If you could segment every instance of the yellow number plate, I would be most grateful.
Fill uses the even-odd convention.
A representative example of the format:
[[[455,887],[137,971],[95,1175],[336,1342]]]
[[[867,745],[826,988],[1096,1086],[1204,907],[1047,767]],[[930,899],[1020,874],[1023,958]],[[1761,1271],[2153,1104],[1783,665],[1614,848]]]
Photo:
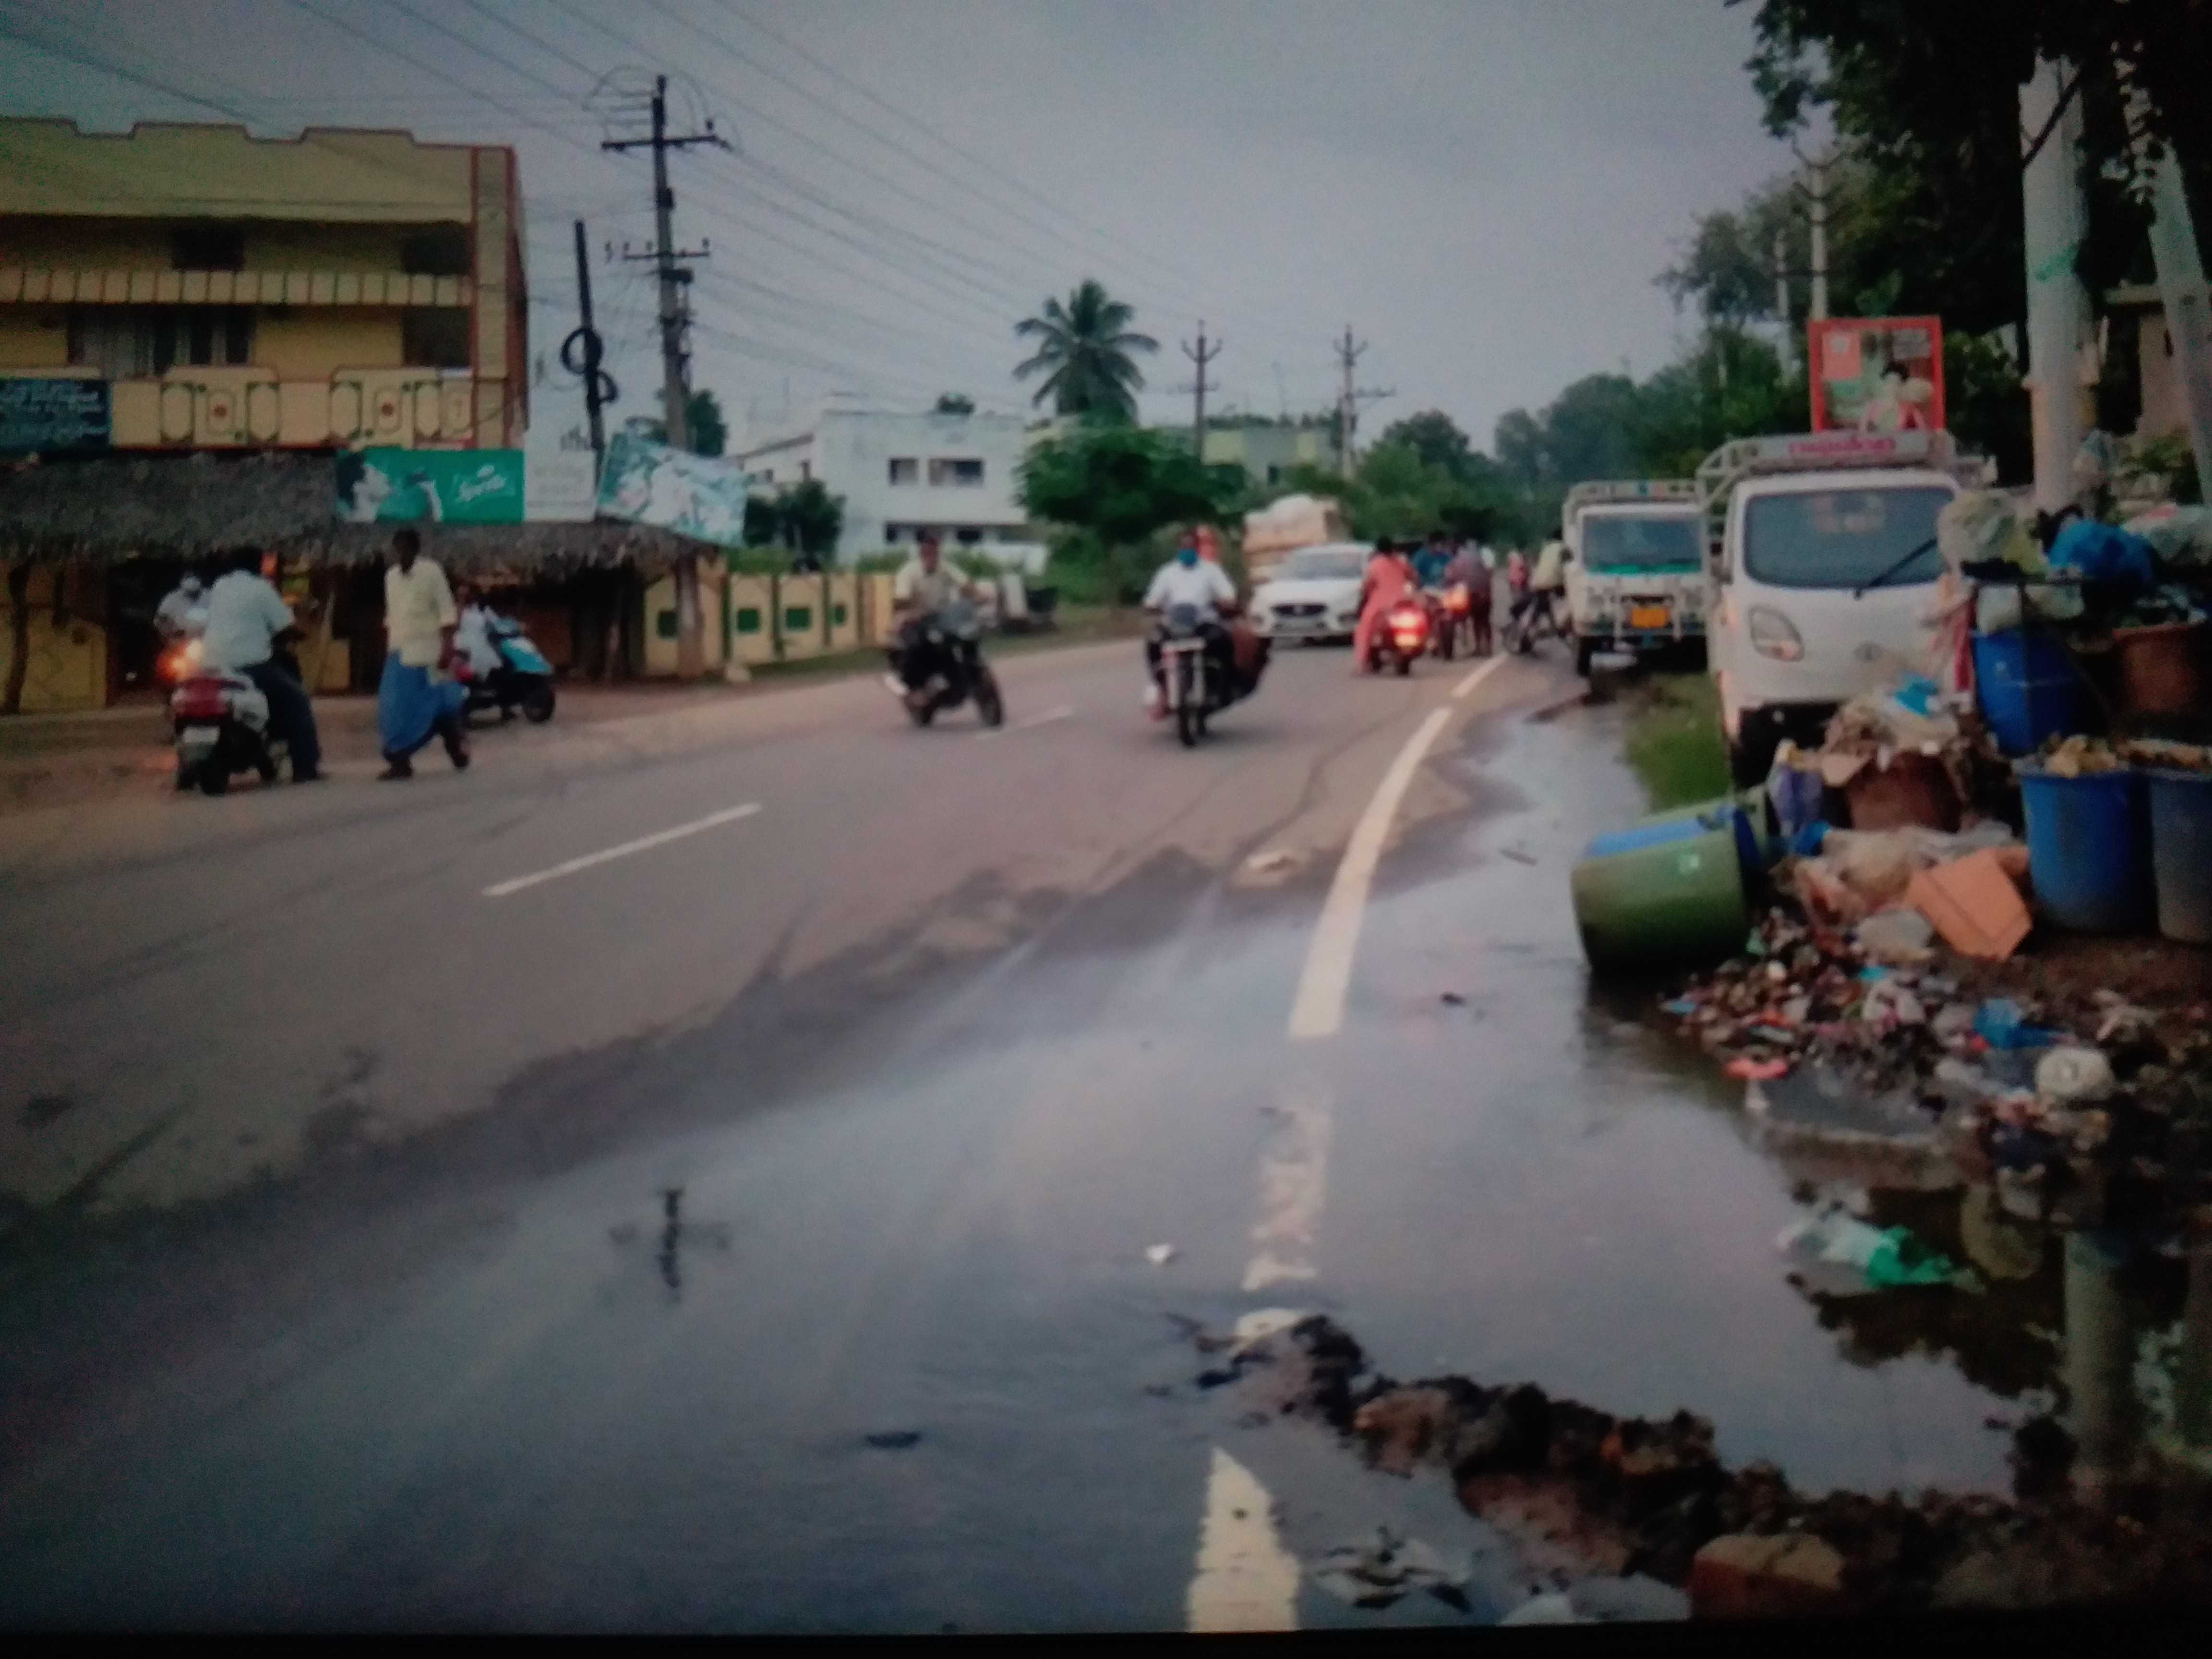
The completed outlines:
[[[1664,629],[1671,626],[1671,613],[1668,606],[1633,606],[1629,612],[1629,626],[1638,629]]]

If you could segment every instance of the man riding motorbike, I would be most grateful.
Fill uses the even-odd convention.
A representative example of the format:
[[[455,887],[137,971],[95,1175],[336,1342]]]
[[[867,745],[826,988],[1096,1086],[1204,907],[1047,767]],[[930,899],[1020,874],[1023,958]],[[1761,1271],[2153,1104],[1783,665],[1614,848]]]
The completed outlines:
[[[912,705],[927,701],[931,678],[956,665],[945,660],[948,651],[932,643],[926,632],[928,620],[953,600],[971,596],[974,584],[943,561],[939,538],[926,530],[919,535],[915,556],[902,565],[895,576],[893,588],[895,631],[887,655],[891,671],[885,684]],[[951,647],[972,655],[975,647],[971,643]]]
[[[1527,590],[1515,599],[1510,613],[1524,640],[1535,625],[1539,611],[1553,623],[1556,633],[1561,627],[1555,607],[1565,592],[1565,564],[1570,556],[1563,542],[1555,538],[1544,544],[1528,582]]]
[[[1423,589],[1437,589],[1443,586],[1445,572],[1451,561],[1451,555],[1444,531],[1439,529],[1430,532],[1425,545],[1414,553],[1413,562],[1417,580]]]
[[[207,668],[244,675],[268,701],[270,737],[287,743],[295,782],[307,783],[322,776],[318,732],[310,697],[286,647],[298,629],[292,612],[274,586],[264,577],[261,550],[248,546],[235,552],[232,568],[210,588],[203,641]]]
[[[1170,609],[1181,604],[1196,606],[1201,617],[1200,630],[1221,683],[1244,696],[1251,688],[1237,672],[1231,639],[1223,620],[1238,604],[1235,586],[1218,564],[1202,561],[1194,533],[1185,532],[1172,559],[1158,568],[1146,590],[1141,605],[1154,619],[1145,644],[1148,671],[1145,704],[1155,719],[1164,718],[1166,705],[1161,678],[1162,620]]]

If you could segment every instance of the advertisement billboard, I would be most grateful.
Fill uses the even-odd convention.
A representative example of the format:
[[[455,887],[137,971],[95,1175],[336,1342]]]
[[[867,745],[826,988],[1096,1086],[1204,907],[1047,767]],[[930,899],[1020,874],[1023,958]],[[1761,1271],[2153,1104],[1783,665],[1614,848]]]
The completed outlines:
[[[21,454],[90,451],[107,448],[110,439],[110,385],[103,380],[39,376],[0,376],[0,454]]]
[[[428,450],[370,448],[338,454],[335,465],[337,516],[345,522],[439,522],[461,524],[517,524],[525,520],[525,452],[507,449]]]
[[[599,516],[656,526],[727,547],[742,546],[745,500],[752,476],[727,459],[692,454],[623,430],[610,437],[602,475],[598,506]]]
[[[1941,321],[1937,317],[1818,319],[1808,323],[1812,430],[1881,433],[1946,429],[1946,416]]]

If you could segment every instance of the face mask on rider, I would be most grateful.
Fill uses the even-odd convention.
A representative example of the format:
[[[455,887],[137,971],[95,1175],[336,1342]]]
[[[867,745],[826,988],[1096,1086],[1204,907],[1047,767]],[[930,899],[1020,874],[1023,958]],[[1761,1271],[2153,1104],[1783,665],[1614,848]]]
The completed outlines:
[[[1199,556],[1197,550],[1194,545],[1186,544],[1178,548],[1176,556],[1178,562],[1185,568],[1194,567],[1198,562]]]

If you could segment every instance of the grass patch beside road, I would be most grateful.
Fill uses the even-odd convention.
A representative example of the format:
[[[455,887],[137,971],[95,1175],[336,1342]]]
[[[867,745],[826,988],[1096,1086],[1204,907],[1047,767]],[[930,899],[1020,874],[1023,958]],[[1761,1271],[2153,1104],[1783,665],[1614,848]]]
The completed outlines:
[[[1644,783],[1653,811],[1709,799],[1730,793],[1731,781],[1721,730],[1717,690],[1709,674],[1651,675],[1637,685],[1633,693],[1638,706],[1631,719],[1625,744],[1626,759]]]

